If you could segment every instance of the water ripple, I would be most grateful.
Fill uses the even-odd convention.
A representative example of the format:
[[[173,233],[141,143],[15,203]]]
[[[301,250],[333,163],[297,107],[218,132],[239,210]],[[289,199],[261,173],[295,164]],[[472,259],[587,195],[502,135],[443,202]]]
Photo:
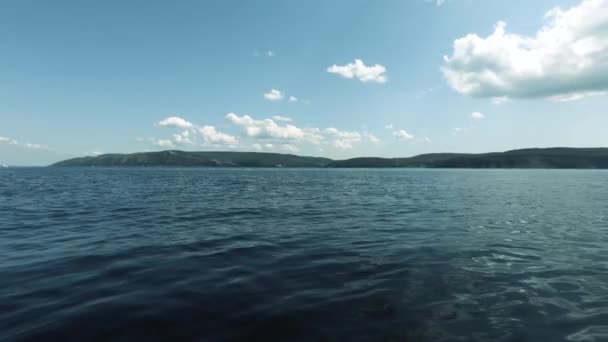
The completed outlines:
[[[608,200],[607,171],[482,170],[405,170],[123,169],[80,169],[26,168],[0,172],[0,302],[0,341],[59,341],[156,340],[225,341],[250,340],[329,341],[608,341],[608,234]]]

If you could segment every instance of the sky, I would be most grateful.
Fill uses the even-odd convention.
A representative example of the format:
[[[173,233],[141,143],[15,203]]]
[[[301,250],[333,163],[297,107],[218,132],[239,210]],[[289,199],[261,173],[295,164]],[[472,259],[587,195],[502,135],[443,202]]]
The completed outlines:
[[[608,147],[608,0],[367,0],[247,1],[243,0],[177,1],[132,0],[76,1],[7,0],[0,2],[0,163],[11,165],[44,165],[67,158],[108,153],[126,153],[172,149],[187,150],[263,151],[341,158],[364,156],[404,157],[433,152],[484,152],[549,146]]]

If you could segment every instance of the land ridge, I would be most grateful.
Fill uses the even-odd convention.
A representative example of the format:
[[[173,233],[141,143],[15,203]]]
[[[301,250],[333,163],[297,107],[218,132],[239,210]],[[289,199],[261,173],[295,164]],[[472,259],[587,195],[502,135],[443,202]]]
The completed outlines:
[[[318,167],[341,168],[397,168],[401,167],[422,168],[561,168],[584,169],[608,169],[608,148],[582,148],[555,147],[551,148],[531,148],[475,154],[461,153],[433,153],[401,158],[362,157],[339,160],[320,157],[300,156],[292,154],[261,152],[207,151],[196,152],[176,150],[169,150],[153,152],[142,152],[126,154],[106,154],[68,159],[53,164],[50,166],[65,167],[71,166],[75,167],[92,166],[103,167],[130,166],[134,167],[155,166],[232,167]]]

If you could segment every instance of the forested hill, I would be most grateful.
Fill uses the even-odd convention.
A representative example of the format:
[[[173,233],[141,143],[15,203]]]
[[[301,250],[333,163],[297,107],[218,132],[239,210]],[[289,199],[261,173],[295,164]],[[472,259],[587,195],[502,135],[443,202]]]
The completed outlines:
[[[553,168],[608,169],[608,148],[533,148],[491,153],[477,154],[445,153],[425,154],[407,158],[355,158],[344,160],[332,160],[327,158],[299,156],[287,154],[252,152],[191,152],[171,150],[167,151],[126,154],[106,154],[94,157],[85,157],[69,159],[53,164],[52,166],[200,166],[211,167],[215,166],[232,167],[339,167],[343,168],[364,167],[376,167],[380,168],[395,167],[459,168]]]

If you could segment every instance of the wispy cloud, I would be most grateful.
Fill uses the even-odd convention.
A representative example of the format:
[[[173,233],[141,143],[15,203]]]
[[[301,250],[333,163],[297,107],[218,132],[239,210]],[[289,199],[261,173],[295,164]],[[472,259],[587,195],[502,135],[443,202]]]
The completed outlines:
[[[420,99],[440,89],[442,87],[440,86],[436,86],[434,87],[430,87],[422,90],[417,93],[415,97],[418,99]]]
[[[481,120],[485,118],[485,115],[483,113],[479,112],[473,112],[472,114],[471,112],[470,118],[474,120]]]
[[[394,130],[393,135],[396,137],[403,140],[412,140],[416,137],[405,130],[404,129],[400,129],[395,131]]]
[[[398,129],[392,124],[387,124],[384,129],[391,131],[391,134],[395,137],[402,140],[412,140],[416,137],[412,134],[403,129]]]
[[[52,151],[52,150],[49,146],[41,144],[28,142],[21,142],[15,139],[13,139],[8,137],[0,136],[0,145],[4,144],[19,147],[33,150]]]
[[[291,118],[283,116],[277,115],[276,115],[272,117],[272,118],[277,121],[289,122],[294,121]]]
[[[165,148],[174,148],[175,146],[175,145],[171,140],[165,139],[158,139],[155,144],[160,147]]]
[[[492,100],[493,104],[498,105],[500,105],[508,102],[511,100],[506,96],[501,96],[499,97],[493,97]]]
[[[268,50],[261,52],[259,50],[255,50],[257,51],[254,51],[253,56],[258,57],[265,57],[270,58],[275,56],[276,55],[275,51],[271,50]]]

